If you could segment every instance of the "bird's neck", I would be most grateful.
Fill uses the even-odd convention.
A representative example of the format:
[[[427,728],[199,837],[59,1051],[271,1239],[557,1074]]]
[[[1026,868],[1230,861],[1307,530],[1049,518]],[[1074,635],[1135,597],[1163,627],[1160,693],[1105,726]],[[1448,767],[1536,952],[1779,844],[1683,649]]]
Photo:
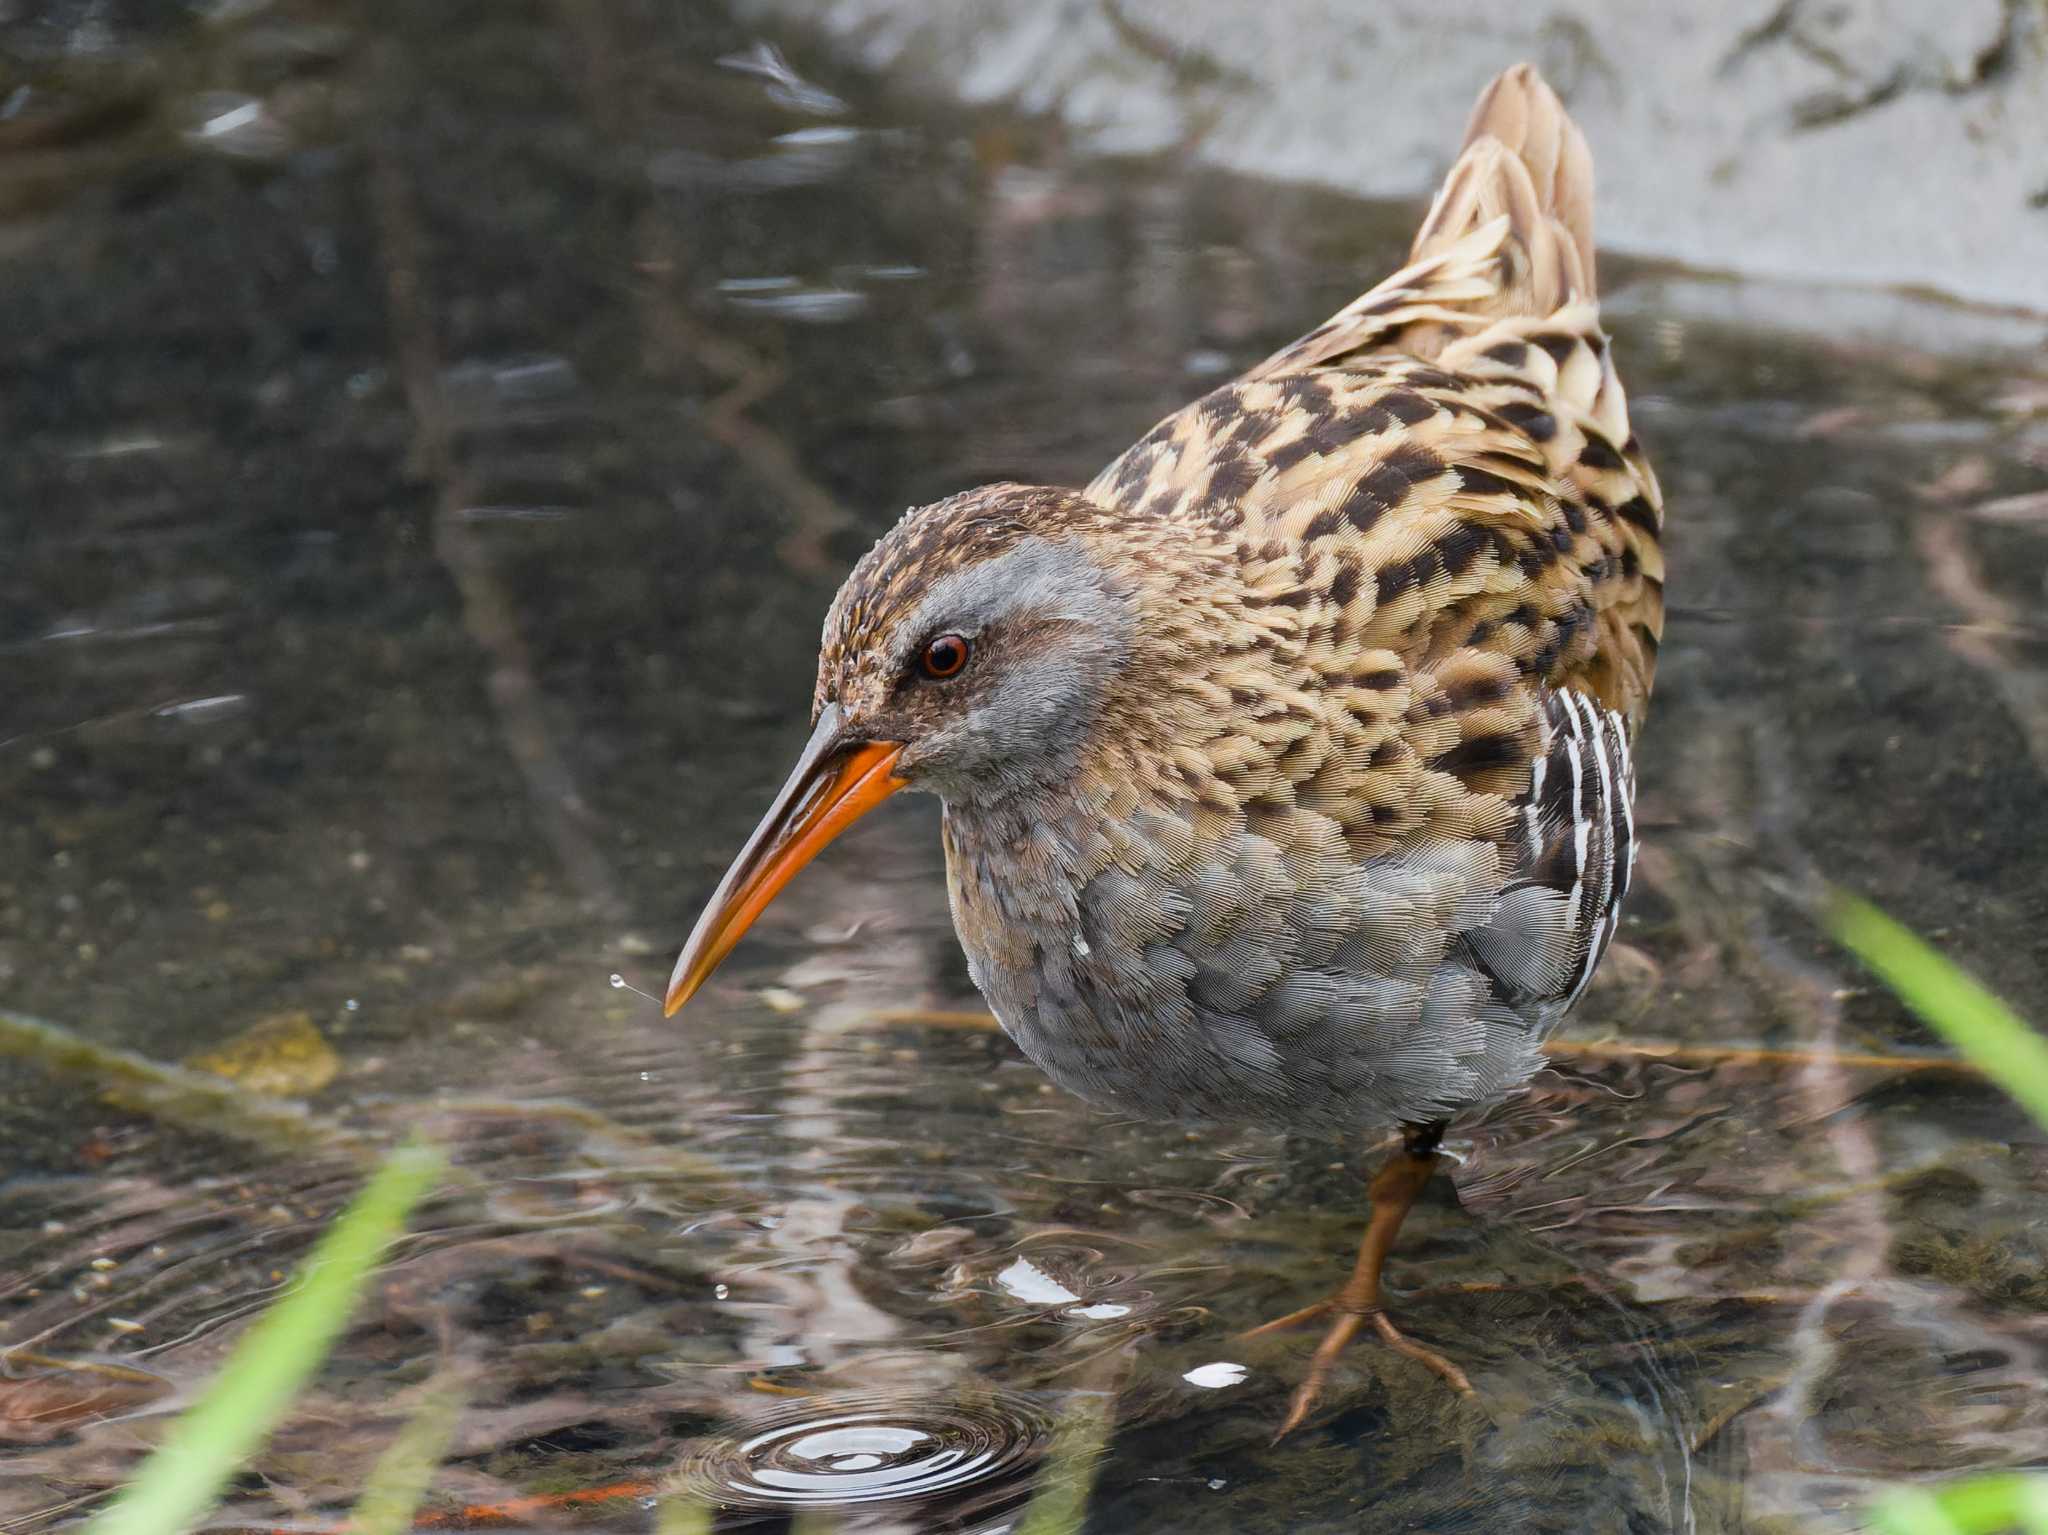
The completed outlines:
[[[950,855],[998,867],[1027,903],[1050,902],[1097,866],[1104,846],[1118,843],[1132,822],[1163,815],[1192,821],[1213,832],[1236,817],[1236,786],[1219,778],[1214,743],[1242,734],[1231,707],[1247,685],[1278,696],[1300,653],[1297,612],[1264,592],[1273,564],[1227,529],[1206,521],[1148,517],[1104,522],[1102,562],[1127,581],[1136,610],[1129,656],[1089,719],[1076,719],[1064,748],[1037,761],[1044,774],[993,775],[944,790]]]

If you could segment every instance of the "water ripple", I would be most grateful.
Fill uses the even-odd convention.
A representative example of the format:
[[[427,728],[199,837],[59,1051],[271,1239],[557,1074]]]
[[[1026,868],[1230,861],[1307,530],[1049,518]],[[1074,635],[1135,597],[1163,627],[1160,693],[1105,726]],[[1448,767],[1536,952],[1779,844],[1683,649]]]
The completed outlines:
[[[736,1435],[701,1446],[680,1471],[678,1490],[720,1505],[762,1508],[824,1508],[887,1502],[922,1501],[967,1493],[992,1494],[1020,1484],[1042,1454],[1053,1430],[1050,1415],[1033,1401],[1011,1394],[981,1393],[971,1399],[924,1401],[877,1393],[810,1399],[745,1425]]]

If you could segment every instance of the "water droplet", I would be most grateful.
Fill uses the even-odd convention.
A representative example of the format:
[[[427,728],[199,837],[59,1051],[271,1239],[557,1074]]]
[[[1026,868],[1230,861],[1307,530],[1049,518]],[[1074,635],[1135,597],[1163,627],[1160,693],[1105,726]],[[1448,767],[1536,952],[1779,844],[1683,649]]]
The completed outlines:
[[[620,973],[612,973],[609,977],[609,983],[612,989],[624,989],[647,1001],[660,1005],[660,999],[632,984]]]

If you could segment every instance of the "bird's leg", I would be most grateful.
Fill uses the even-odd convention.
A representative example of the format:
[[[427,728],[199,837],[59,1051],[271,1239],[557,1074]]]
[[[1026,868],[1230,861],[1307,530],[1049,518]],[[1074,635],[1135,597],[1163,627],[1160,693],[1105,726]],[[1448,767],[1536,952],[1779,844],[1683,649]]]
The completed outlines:
[[[1288,1413],[1275,1438],[1284,1438],[1303,1422],[1320,1396],[1334,1362],[1368,1321],[1385,1345],[1431,1369],[1463,1395],[1473,1395],[1469,1380],[1453,1362],[1405,1337],[1384,1313],[1381,1290],[1382,1269],[1407,1213],[1426,1186],[1440,1158],[1436,1150],[1444,1126],[1434,1125],[1404,1131],[1403,1147],[1390,1156],[1374,1176],[1368,1192],[1371,1214],[1352,1274],[1343,1287],[1328,1299],[1253,1329],[1243,1336],[1256,1338],[1332,1312],[1336,1315],[1312,1358],[1307,1375],[1295,1393]]]

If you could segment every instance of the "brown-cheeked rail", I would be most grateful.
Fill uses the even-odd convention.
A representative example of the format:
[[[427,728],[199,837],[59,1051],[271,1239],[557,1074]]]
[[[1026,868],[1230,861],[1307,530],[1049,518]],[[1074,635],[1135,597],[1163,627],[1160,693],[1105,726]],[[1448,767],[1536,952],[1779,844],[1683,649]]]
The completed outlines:
[[[1381,1308],[1380,1270],[1404,1215],[1428,1180],[1446,1122],[1525,1083],[1613,937],[1636,853],[1631,744],[1650,693],[1662,623],[1661,502],[1598,319],[1591,224],[1592,168],[1584,139],[1546,83],[1521,65],[1491,83],[1403,268],[1293,344],[1160,423],[1081,490],[995,484],[912,510],[858,563],[827,616],[809,745],[687,941],[667,990],[667,1012],[682,1007],[786,882],[846,826],[901,788],[939,794],[952,913],[973,977],[1009,1036],[1055,1081],[1088,1099],[1145,1117],[1250,1123],[1321,1135],[1400,1132],[1403,1144],[1370,1184],[1370,1226],[1351,1277],[1328,1301],[1270,1325],[1332,1319],[1281,1432],[1304,1420],[1338,1354],[1362,1327],[1469,1391],[1453,1363],[1403,1337]]]

